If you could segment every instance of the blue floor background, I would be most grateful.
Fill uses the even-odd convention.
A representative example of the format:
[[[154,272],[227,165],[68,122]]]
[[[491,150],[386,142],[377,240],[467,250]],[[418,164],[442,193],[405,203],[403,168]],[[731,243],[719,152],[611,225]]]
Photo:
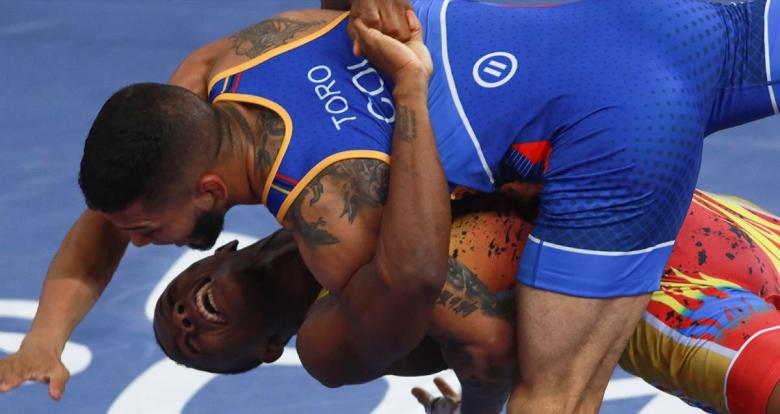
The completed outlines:
[[[0,231],[0,355],[13,350],[30,323],[30,313],[24,305],[34,305],[50,258],[67,229],[84,207],[76,181],[84,137],[100,105],[115,90],[127,84],[142,81],[164,82],[182,58],[197,47],[282,10],[318,6],[316,1],[0,1],[0,186]],[[329,391],[308,379],[291,354],[288,362],[244,375],[213,378],[167,366],[156,346],[144,307],[157,282],[185,252],[170,246],[141,249],[130,248],[110,287],[71,339],[84,347],[76,355],[85,369],[72,377],[61,403],[50,402],[42,385],[28,385],[0,397],[0,413],[104,413],[140,413],[163,412],[208,413],[217,412],[294,413],[314,409],[322,413],[347,413],[390,412],[392,403],[410,397],[390,395],[394,380],[382,380],[360,387]],[[712,191],[739,195],[779,213],[780,147],[777,118],[726,131],[708,138],[699,186]],[[602,413],[683,412],[674,403],[649,391],[624,373],[617,372]],[[270,216],[258,207],[231,210],[225,230],[261,237],[276,227]],[[166,374],[142,376],[158,368]],[[191,390],[190,394],[172,395],[184,389]]]

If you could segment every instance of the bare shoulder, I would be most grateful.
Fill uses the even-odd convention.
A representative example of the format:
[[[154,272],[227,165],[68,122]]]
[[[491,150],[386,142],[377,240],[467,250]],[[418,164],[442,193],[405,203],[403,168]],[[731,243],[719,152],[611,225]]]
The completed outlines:
[[[311,9],[307,10],[288,11],[276,15],[240,30],[221,41],[221,54],[212,71],[212,76],[221,71],[254,58],[269,50],[293,41],[299,38],[310,34],[320,29],[344,13],[336,11]]]
[[[368,262],[373,256],[384,205],[387,197],[389,176],[389,167],[384,161],[376,159],[350,159],[337,162],[327,167],[308,183],[292,203],[284,219],[284,226],[292,230],[305,261],[319,281],[328,288],[337,292],[358,268]]]

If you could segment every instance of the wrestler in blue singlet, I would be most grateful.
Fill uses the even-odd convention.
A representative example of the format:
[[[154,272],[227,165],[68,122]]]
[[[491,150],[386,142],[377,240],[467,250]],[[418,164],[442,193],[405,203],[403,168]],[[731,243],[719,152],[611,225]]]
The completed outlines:
[[[699,168],[704,136],[714,131],[778,113],[773,80],[780,77],[780,9],[768,1],[722,5],[693,0],[589,0],[563,5],[521,7],[452,0],[419,1],[414,3],[425,30],[425,40],[435,63],[429,98],[430,114],[444,168],[450,184],[489,192],[512,180],[535,181],[544,183],[540,212],[522,258],[517,280],[529,286],[577,296],[602,298],[654,292],[690,202]],[[317,174],[336,161],[351,158],[376,158],[388,162],[395,110],[391,95],[392,85],[363,59],[352,56],[344,16],[318,31],[217,75],[210,85],[210,101],[233,100],[261,105],[277,112],[286,123],[286,136],[261,200],[282,222],[291,203]]]

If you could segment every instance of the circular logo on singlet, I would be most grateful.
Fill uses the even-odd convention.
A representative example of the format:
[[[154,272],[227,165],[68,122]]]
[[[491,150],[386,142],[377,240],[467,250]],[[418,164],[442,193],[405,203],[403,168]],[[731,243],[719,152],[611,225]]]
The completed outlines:
[[[485,88],[495,88],[505,84],[515,75],[517,68],[517,60],[515,56],[507,52],[493,52],[482,57],[473,65],[473,76],[477,84]]]

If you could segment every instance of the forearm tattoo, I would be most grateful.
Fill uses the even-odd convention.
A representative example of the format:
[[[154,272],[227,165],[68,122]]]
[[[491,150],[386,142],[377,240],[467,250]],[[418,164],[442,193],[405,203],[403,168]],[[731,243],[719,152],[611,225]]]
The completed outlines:
[[[415,112],[409,108],[404,106],[400,106],[397,111],[395,126],[395,134],[401,139],[406,142],[412,141],[417,135],[417,124]]]
[[[437,304],[445,307],[454,313],[464,318],[479,310],[491,316],[505,317],[503,308],[493,293],[479,280],[475,274],[456,259],[449,257],[447,281],[437,300]]]
[[[268,50],[286,43],[295,37],[296,34],[307,31],[314,27],[323,25],[325,21],[316,21],[310,22],[294,20],[279,17],[260,22],[241,31],[231,36],[232,43],[232,47],[237,55],[252,58],[256,57]]]

